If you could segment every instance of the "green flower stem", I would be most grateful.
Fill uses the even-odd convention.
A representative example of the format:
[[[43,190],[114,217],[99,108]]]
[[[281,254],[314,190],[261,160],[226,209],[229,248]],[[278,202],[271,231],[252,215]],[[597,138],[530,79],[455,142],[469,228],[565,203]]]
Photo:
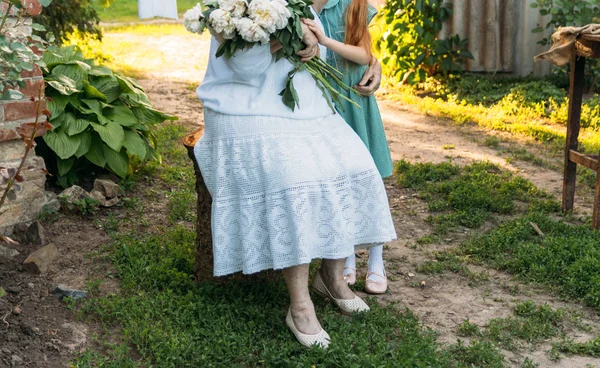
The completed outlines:
[[[360,105],[351,99],[345,96],[335,89],[330,84],[322,73],[322,69],[318,68],[314,68],[314,67],[310,62],[306,62],[307,70],[312,74],[314,78],[322,82],[330,93],[335,95],[360,108]]]

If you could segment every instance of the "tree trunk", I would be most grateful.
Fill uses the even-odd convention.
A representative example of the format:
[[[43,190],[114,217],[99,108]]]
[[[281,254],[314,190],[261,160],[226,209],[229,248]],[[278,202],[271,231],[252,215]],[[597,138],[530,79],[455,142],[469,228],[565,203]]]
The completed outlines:
[[[196,143],[203,135],[204,131],[204,127],[201,128],[190,134],[184,138],[183,142],[193,163],[196,180],[197,204],[196,231],[196,235],[195,272],[197,281],[208,279],[213,277],[213,256],[211,226],[211,220],[212,198],[205,184],[193,150]]]
[[[200,169],[193,150],[196,143],[204,134],[204,126],[183,138],[183,143],[188,152],[188,155],[193,162],[196,180],[197,206],[196,233],[195,272],[197,282],[209,279],[215,280],[213,274],[214,267],[213,260],[213,254],[211,224],[212,199],[203,179]],[[251,275],[246,275],[238,274],[218,279],[224,281],[234,279],[241,279],[251,281],[258,279],[278,279],[280,276],[280,272],[271,270]]]

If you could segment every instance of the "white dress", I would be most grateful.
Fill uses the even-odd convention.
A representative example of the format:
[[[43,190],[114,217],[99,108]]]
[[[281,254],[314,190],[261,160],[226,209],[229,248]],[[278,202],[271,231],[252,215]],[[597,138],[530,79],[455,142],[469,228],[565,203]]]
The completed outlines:
[[[178,19],[177,0],[138,0],[138,11],[140,19],[159,17]]]
[[[208,69],[204,81],[196,92],[205,105],[205,133],[195,146],[195,155],[213,200],[212,227],[215,277],[241,271],[248,274],[268,269],[281,269],[307,263],[316,258],[341,259],[353,254],[355,247],[379,244],[395,239],[396,235],[383,182],[370,154],[362,141],[338,114],[333,114],[311,76],[305,72],[299,73],[294,80],[300,97],[299,108],[294,112],[284,106],[279,95],[292,64],[284,60],[275,61],[266,45],[239,52],[231,59],[215,58],[217,43],[213,38]]]

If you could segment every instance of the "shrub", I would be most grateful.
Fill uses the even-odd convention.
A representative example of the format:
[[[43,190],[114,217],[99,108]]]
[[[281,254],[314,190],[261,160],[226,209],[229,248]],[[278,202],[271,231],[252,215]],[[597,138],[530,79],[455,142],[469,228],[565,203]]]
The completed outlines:
[[[55,47],[45,53],[43,58],[49,69],[45,74],[47,105],[52,117],[50,122],[54,128],[40,140],[39,152],[45,159],[49,170],[57,176],[59,185],[70,186],[77,180],[79,172],[88,172],[98,168],[106,168],[121,177],[126,177],[130,171],[130,156],[135,156],[142,160],[159,157],[155,149],[156,143],[150,127],[166,120],[175,120],[176,118],[153,109],[149,100],[142,88],[134,80],[115,73],[108,68],[96,65],[93,60],[85,59],[79,49],[75,46],[61,48]]]
[[[380,51],[383,63],[390,75],[396,77],[401,81],[411,84],[425,81],[429,76],[441,73],[445,75],[463,70],[461,66],[466,60],[474,58],[467,48],[468,41],[454,34],[446,39],[437,38],[442,27],[442,23],[452,15],[452,10],[449,4],[445,3],[441,0],[391,0],[386,3],[382,15],[385,20],[385,30],[382,38],[378,39],[377,46]]]
[[[99,17],[90,0],[53,0],[52,4],[47,7],[44,12],[35,18],[36,22],[42,25],[55,36],[58,43],[62,43],[67,37],[67,36],[75,31],[100,39],[102,35],[101,30],[98,25],[100,21]],[[108,5],[105,0],[104,5]]]

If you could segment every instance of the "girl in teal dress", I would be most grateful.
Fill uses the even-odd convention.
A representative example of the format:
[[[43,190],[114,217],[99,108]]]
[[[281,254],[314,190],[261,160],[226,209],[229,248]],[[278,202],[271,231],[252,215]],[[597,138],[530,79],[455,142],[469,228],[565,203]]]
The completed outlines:
[[[369,24],[377,13],[376,9],[368,4],[368,0],[328,0],[321,10],[319,15],[324,27],[324,32],[319,29],[311,20],[304,20],[317,37],[322,45],[328,48],[327,62],[343,73],[342,81],[347,85],[352,86],[357,85],[361,80],[368,66],[373,58],[371,51],[371,39],[368,28]],[[362,96],[338,88],[339,92],[356,102],[361,108],[355,106],[347,101],[343,101],[335,107],[345,120],[360,137],[369,150],[382,177],[386,178],[392,175],[393,165],[380,113],[374,96]],[[383,244],[370,249],[369,256],[369,269],[365,285],[365,289],[368,293],[381,294],[387,290],[387,280],[383,260]],[[344,275],[349,284],[354,284],[356,280],[355,255],[347,259]],[[316,11],[322,1],[315,1],[314,6]]]

